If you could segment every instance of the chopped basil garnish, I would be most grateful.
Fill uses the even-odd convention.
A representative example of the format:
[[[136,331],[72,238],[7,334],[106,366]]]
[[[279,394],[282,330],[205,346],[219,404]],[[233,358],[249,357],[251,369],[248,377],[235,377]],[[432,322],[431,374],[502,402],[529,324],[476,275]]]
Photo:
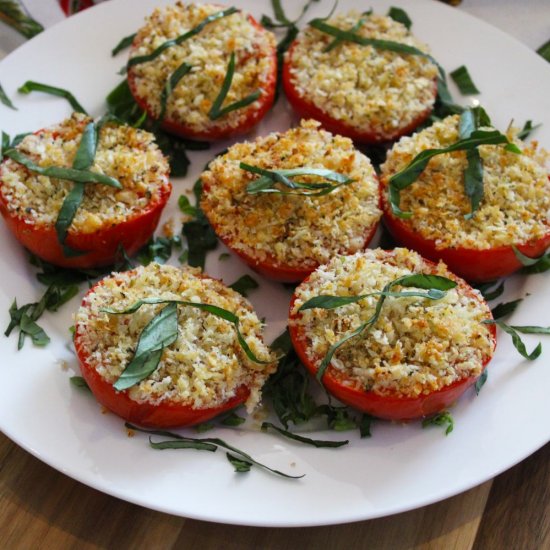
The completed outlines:
[[[255,101],[261,96],[262,92],[260,89],[253,92],[244,98],[240,100],[230,104],[223,108],[222,105],[226,98],[231,86],[235,70],[235,53],[231,52],[230,59],[227,68],[226,74],[219,93],[213,103],[208,115],[211,120],[215,120],[233,111],[246,107]]]
[[[412,21],[406,12],[401,8],[396,7],[392,6],[389,10],[387,15],[395,21],[403,24],[409,31],[412,25]]]
[[[402,170],[389,179],[389,193],[392,212],[399,218],[410,218],[412,213],[403,211],[399,208],[400,200],[400,191],[415,182],[433,157],[439,155],[456,151],[466,151],[468,156],[468,167],[466,171],[465,182],[466,192],[470,198],[472,206],[472,212],[465,217],[471,217],[478,206],[482,196],[482,180],[479,173],[481,162],[476,153],[470,153],[482,145],[505,145],[505,150],[521,155],[521,150],[503,134],[496,130],[481,130],[477,128],[486,121],[486,114],[482,109],[465,111],[461,116],[460,123],[460,135],[458,140],[449,146],[444,148],[427,149],[416,155],[410,163]]]
[[[221,420],[221,424],[225,426],[235,427],[241,425],[245,423],[246,419],[237,415],[235,412],[231,412],[230,414],[226,416]]]
[[[482,283],[474,286],[481,292],[483,297],[486,301],[490,301],[495,299],[503,294],[504,288],[504,281],[499,282],[497,281],[491,281],[486,283]]]
[[[537,53],[541,56],[547,61],[550,62],[550,40],[537,49]]]
[[[113,49],[111,53],[113,57],[115,56],[121,51],[129,47],[132,43],[137,33],[133,33],[133,34],[127,36],[121,39],[119,43]]]
[[[192,66],[185,62],[183,62],[170,76],[162,90],[160,97],[160,112],[158,118],[158,123],[160,124],[164,118],[166,112],[168,99],[179,82],[183,77],[191,71]]]
[[[307,301],[300,307],[299,311],[313,308],[334,309],[351,303],[355,303],[369,296],[379,296],[373,315],[364,323],[360,325],[354,330],[345,335],[342,339],[331,346],[319,366],[317,373],[317,378],[320,382],[335,352],[347,341],[359,335],[366,329],[374,325],[380,317],[382,307],[387,297],[418,297],[433,300],[439,300],[445,296],[446,291],[456,287],[457,283],[447,278],[435,275],[413,274],[400,277],[386,284],[382,291],[356,296],[333,296],[327,295],[315,297]],[[417,287],[428,292],[406,291],[393,292],[392,288],[398,285],[404,287]]]
[[[249,471],[254,464],[245,459],[240,458],[228,452],[227,451],[226,456],[228,460],[234,467],[236,473],[245,473]]]
[[[2,86],[0,84],[0,102],[6,106],[14,110],[18,110],[17,109],[11,101],[5,92]]]
[[[127,79],[123,79],[106,97],[107,108],[110,114],[116,117],[122,122],[135,127],[142,127],[146,119],[146,112],[139,107],[134,98],[130,90]]]
[[[229,16],[239,11],[236,7],[231,7],[226,10],[215,12],[204,19],[195,27],[174,39],[169,40],[163,43],[159,46],[150,54],[134,57],[128,60],[127,68],[143,63],[151,61],[158,57],[162,52],[171,47],[180,44],[198,34],[210,23],[214,22],[224,17]]]
[[[542,273],[548,271],[550,268],[550,253],[548,252],[544,254],[537,258],[531,258],[525,255],[516,247],[512,246],[514,252],[517,258],[523,266],[522,272],[527,274]]]
[[[476,380],[475,385],[475,391],[478,396],[482,388],[485,384],[487,380],[488,376],[488,372],[487,369],[484,369],[478,379]]]
[[[317,440],[296,434],[282,428],[278,427],[270,422],[263,422],[261,426],[261,430],[266,432],[270,429],[274,430],[285,437],[317,448],[337,448],[349,444],[348,440],[339,441]]]
[[[27,39],[31,38],[43,31],[44,27],[38,22],[25,13],[22,8],[20,2],[13,0],[3,0],[0,4],[0,20],[4,22],[13,28]]]
[[[464,95],[476,95],[480,93],[477,87],[476,87],[466,66],[462,65],[453,71],[449,73],[451,77],[459,89],[460,93]]]
[[[190,448],[201,449],[201,447],[185,446],[183,442],[192,443],[197,443],[204,446],[203,450],[216,451],[218,447],[224,448],[232,453],[235,460],[243,461],[275,474],[288,478],[297,479],[303,477],[303,475],[297,476],[290,475],[271,468],[255,460],[248,454],[218,438],[192,438],[172,432],[161,430],[150,430],[135,426],[129,423],[125,423],[126,428],[137,431],[166,438],[170,438],[172,440],[153,444],[150,438],[150,443],[153,448],[159,449]],[[229,461],[234,465],[234,461]],[[182,442],[178,445],[176,442]]]
[[[360,437],[362,438],[371,437],[371,429],[372,423],[374,418],[367,413],[363,413],[360,420],[359,425]]]
[[[32,92],[40,92],[52,95],[66,99],[74,111],[86,114],[88,114],[86,110],[82,106],[71,92],[65,89],[41,83],[33,81],[27,81],[18,89],[19,93],[28,94]]]
[[[434,416],[427,418],[422,421],[422,427],[425,428],[429,426],[441,426],[446,427],[445,431],[445,435],[449,435],[453,431],[454,425],[454,421],[452,416],[448,411],[444,411],[439,413]]]
[[[138,262],[144,265],[154,262],[164,264],[171,256],[174,248],[180,249],[182,245],[180,236],[168,237],[161,237],[152,238],[138,253],[137,258]]]
[[[73,376],[69,378],[71,385],[72,385],[78,388],[83,389],[90,391],[91,391],[85,379],[81,376]]]
[[[518,139],[525,140],[533,131],[541,126],[541,124],[533,124],[532,120],[527,120],[524,125],[522,129],[517,135]]]
[[[111,186],[120,189],[122,188],[121,184],[115,179],[96,172],[85,170],[79,170],[70,168],[51,166],[44,168],[36,164],[29,158],[15,149],[10,149],[3,154],[16,162],[24,166],[31,171],[48,177],[83,183],[99,183]]]
[[[524,358],[532,361],[539,357],[542,351],[542,344],[539,342],[532,352],[528,353],[525,346],[518,333],[525,334],[550,334],[550,327],[526,326],[516,326],[510,325],[498,320],[485,320],[483,324],[495,324],[512,337],[512,341],[515,348]]]
[[[178,204],[180,211],[184,214],[191,216],[195,216],[199,213],[197,207],[191,205],[188,197],[184,195],[180,195],[178,200]]]
[[[273,193],[285,195],[297,195],[318,196],[325,195],[335,190],[342,185],[347,185],[355,181],[347,176],[324,168],[310,168],[306,167],[290,169],[268,170],[242,162],[238,165],[241,169],[262,176],[248,184],[246,190],[248,194],[269,193]],[[289,178],[298,176],[316,176],[329,180],[316,183],[309,183],[297,181]],[[292,190],[290,191],[282,191],[275,186],[278,183]]]
[[[249,292],[260,287],[257,281],[249,275],[243,275],[237,280],[233,283],[228,286],[243,296],[247,298]]]
[[[108,308],[100,310],[105,313],[118,315],[135,313],[144,304],[168,304],[158,312],[144,328],[140,335],[136,349],[133,357],[113,386],[119,390],[126,389],[138,383],[155,371],[159,364],[163,349],[176,341],[178,333],[177,312],[177,305],[195,308],[212,314],[229,322],[234,325],[239,343],[249,360],[259,364],[269,364],[269,361],[263,361],[257,358],[248,345],[239,329],[240,320],[238,316],[228,310],[209,304],[192,302],[181,300],[171,300],[159,298],[147,298],[136,302],[126,309],[121,311]]]
[[[522,299],[518,299],[513,301],[503,303],[499,303],[496,307],[492,309],[491,313],[492,313],[494,319],[499,319],[503,317],[507,316],[513,313],[517,308],[522,301]]]
[[[187,439],[181,440],[174,440],[158,442],[154,442],[151,438],[149,439],[150,445],[154,449],[160,450],[171,449],[188,449],[203,450],[213,452],[217,451],[217,446],[211,443],[194,440]]]

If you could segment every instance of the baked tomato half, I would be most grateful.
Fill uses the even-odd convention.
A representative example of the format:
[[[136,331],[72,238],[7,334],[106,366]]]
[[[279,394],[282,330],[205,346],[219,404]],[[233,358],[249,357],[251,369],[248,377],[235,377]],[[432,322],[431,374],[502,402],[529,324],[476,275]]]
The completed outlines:
[[[256,271],[274,280],[284,282],[299,282],[320,265],[327,262],[334,254],[352,254],[367,247],[376,231],[381,216],[378,178],[368,158],[355,149],[351,140],[319,129],[319,122],[309,120],[283,133],[274,133],[251,142],[237,144],[210,163],[207,170],[201,174],[202,188],[201,207],[220,240]]]
[[[534,143],[524,144],[511,133],[508,137],[522,153],[509,152],[504,145],[482,145],[477,148],[482,162],[482,195],[474,209],[465,189],[465,175],[468,165],[466,152],[458,151],[433,156],[414,182],[400,191],[399,208],[410,215],[402,218],[394,213],[390,200],[390,188],[392,177],[402,172],[415,157],[423,151],[447,147],[459,139],[459,116],[450,116],[419,132],[394,144],[381,168],[381,193],[384,224],[399,244],[417,251],[423,256],[434,261],[443,260],[451,271],[471,282],[486,282],[511,274],[523,266],[514,253],[514,247],[527,256],[535,258],[543,254],[550,245],[550,181],[546,167]]]
[[[391,142],[412,131],[430,116],[437,94],[437,68],[426,56],[403,54],[345,40],[340,41],[330,34],[331,30],[352,30],[359,38],[385,40],[413,45],[419,50],[427,51],[426,46],[417,41],[404,26],[388,17],[372,14],[368,15],[353,12],[338,15],[327,21],[314,20],[310,25],[301,31],[286,53],[282,74],[283,87],[288,100],[300,117],[317,119],[328,131],[349,137],[357,142],[371,144]]]
[[[180,137],[207,141],[223,139],[249,132],[266,114],[273,104],[276,90],[277,70],[276,40],[273,34],[265,29],[250,15],[235,9],[212,4],[180,4],[157,9],[138,32],[132,46],[127,74],[129,87],[136,102],[154,120],[161,118],[160,125],[164,130]],[[178,43],[166,48],[166,53],[145,62],[132,65],[133,58],[152,54],[161,42],[171,40]],[[166,96],[165,88],[170,78],[182,63],[187,63],[188,71]],[[198,28],[198,32],[189,39],[178,41],[178,37]],[[215,105],[221,93],[224,101]]]
[[[66,229],[65,240],[61,242],[56,226],[60,217],[60,213],[75,184],[70,181],[45,176],[6,156],[0,167],[0,211],[7,226],[22,245],[41,259],[59,266],[71,268],[91,268],[114,264],[122,247],[127,254],[133,255],[152,237],[162,212],[170,197],[171,185],[168,179],[169,165],[150,133],[126,126],[106,125],[102,128],[95,156],[93,170],[117,179],[121,189],[98,183],[86,183],[83,194]],[[72,117],[51,128],[41,130],[24,138],[15,149],[41,169],[51,167],[71,167],[85,127],[92,121],[89,117],[75,113]]]
[[[99,403],[126,420],[144,426],[162,428],[190,426],[203,422],[243,404],[251,411],[259,401],[263,384],[276,367],[276,360],[262,340],[262,325],[249,303],[240,295],[217,280],[173,267],[153,263],[125,273],[115,273],[99,282],[88,291],[76,316],[74,343],[82,374]],[[160,330],[162,315],[170,304],[176,327],[163,326],[166,331],[173,330],[173,336],[160,351],[157,364],[147,373],[138,375],[122,387],[117,385],[123,374],[127,376],[144,340],[152,341],[148,329],[153,325]],[[243,337],[259,362],[254,362],[240,345],[236,330],[226,318],[193,306],[198,303],[221,308],[237,316]],[[142,303],[137,309],[132,307],[138,302],[152,299],[154,303]]]
[[[336,259],[313,274],[297,287],[290,306],[289,330],[293,345],[302,363],[311,374],[316,376],[329,348],[355,329],[362,321],[373,315],[379,296],[366,297],[364,303],[346,304],[341,310],[314,309],[300,310],[301,306],[312,297],[321,295],[350,296],[350,288],[360,295],[382,291],[387,284],[408,274],[437,275],[457,284],[434,300],[409,296],[387,298],[377,321],[358,336],[349,340],[335,352],[322,377],[322,383],[330,393],[349,406],[382,419],[406,421],[430,416],[450,407],[480,376],[492,357],[496,344],[496,327],[483,321],[492,321],[490,309],[480,295],[463,280],[451,274],[442,264],[436,265],[405,249],[393,251],[369,250],[362,254]],[[397,284],[391,291],[400,291]]]

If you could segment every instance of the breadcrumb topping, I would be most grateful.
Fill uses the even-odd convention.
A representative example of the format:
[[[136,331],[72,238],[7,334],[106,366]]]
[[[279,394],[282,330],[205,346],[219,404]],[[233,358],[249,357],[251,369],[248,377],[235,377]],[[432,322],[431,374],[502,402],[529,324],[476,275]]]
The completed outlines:
[[[299,34],[293,46],[286,56],[286,62],[290,64],[291,81],[300,96],[328,114],[331,118],[345,123],[360,131],[368,130],[382,136],[395,134],[397,129],[406,127],[432,107],[435,100],[435,89],[434,80],[437,75],[437,67],[423,56],[398,53],[344,41],[328,52],[323,51],[335,38],[312,27],[306,27]],[[365,20],[362,26],[354,32],[362,37],[389,40],[409,45],[429,54],[429,48],[419,41],[401,24],[388,17],[374,14],[367,16],[354,11],[330,19],[325,23],[343,30],[351,30],[361,17]]]
[[[252,142],[239,143],[231,147],[226,154],[215,159],[201,177],[203,184],[203,196],[201,205],[210,222],[221,238],[231,242],[232,247],[259,261],[271,260],[278,265],[308,268],[327,262],[335,253],[353,253],[364,248],[366,237],[380,218],[378,181],[368,158],[356,151],[351,140],[319,129],[319,122],[302,120],[301,126],[282,133],[271,133]],[[239,168],[240,161],[269,170],[304,167],[313,168],[326,168],[345,175],[356,181],[322,196],[263,194],[248,194],[245,187],[258,176]],[[313,176],[302,176],[299,180],[315,182],[320,178]]]
[[[306,339],[308,356],[318,368],[331,346],[369,319],[373,315],[379,296],[374,296],[333,310],[313,309],[297,313],[301,305],[314,296],[323,295],[349,296],[381,291],[385,285],[399,277],[415,273],[426,273],[439,275],[458,281],[458,286],[447,292],[444,298],[436,301],[411,297],[387,297],[377,323],[359,336],[348,341],[337,350],[331,363],[335,374],[354,387],[382,394],[396,394],[412,397],[433,392],[464,378],[480,375],[483,364],[494,352],[494,343],[489,327],[481,322],[492,317],[490,311],[478,292],[450,273],[442,262],[437,265],[426,262],[416,253],[400,247],[393,251],[369,250],[348,257],[335,256],[328,265],[322,266],[297,288],[291,323],[298,326]]]
[[[537,143],[525,144],[514,137],[518,130],[508,129],[508,136],[522,151],[522,155],[506,151],[503,145],[483,145],[478,148],[483,164],[484,197],[472,220],[463,217],[471,211],[470,201],[464,190],[464,171],[467,167],[466,152],[460,151],[434,156],[416,182],[401,191],[400,209],[412,212],[412,217],[405,221],[412,229],[426,239],[435,241],[436,248],[462,247],[472,249],[481,249],[522,244],[548,235],[550,220],[550,182],[548,178],[547,153],[537,150]],[[382,181],[387,185],[390,177],[405,168],[416,155],[426,149],[447,147],[458,140],[459,115],[451,116],[412,136],[402,138],[388,153],[386,162],[382,166]]]
[[[276,39],[272,33],[251,22],[247,13],[240,11],[210,23],[198,34],[178,45],[168,48],[154,60],[132,66],[129,72],[138,96],[145,100],[157,117],[161,112],[160,98],[161,92],[172,73],[184,62],[194,67],[172,91],[167,102],[166,119],[182,124],[196,131],[203,131],[213,126],[236,128],[260,106],[261,101],[255,101],[246,107],[232,112],[215,121],[208,119],[208,113],[220,91],[226,72],[231,53],[235,51],[236,61],[235,72],[230,90],[222,107],[242,99],[259,89],[265,91],[274,69],[273,49],[276,45]],[[222,6],[214,4],[185,4],[176,1],[175,5],[158,8],[146,19],[146,23],[138,32],[130,53],[130,58],[149,54],[166,41],[174,39],[195,27],[211,14],[224,10]]]
[[[100,309],[111,308],[121,312],[140,299],[154,297],[212,304],[230,311],[240,318],[239,328],[251,350],[261,360],[274,362],[266,365],[256,363],[247,358],[239,343],[234,325],[210,313],[182,305],[178,306],[178,338],[173,344],[165,348],[158,367],[149,377],[127,390],[131,400],[155,404],[166,402],[178,402],[198,408],[215,407],[234,396],[238,387],[244,384],[252,390],[246,404],[249,413],[260,401],[262,387],[267,378],[276,368],[275,358],[262,340],[262,325],[248,301],[218,280],[200,276],[197,270],[183,270],[170,266],[153,263],[125,273],[116,273],[104,279],[85,299],[76,316],[76,333],[87,352],[89,364],[109,383],[114,383],[132,358],[141,332],[150,321],[166,304],[144,305],[135,313],[118,315],[102,313]]]
[[[102,127],[94,163],[89,170],[113,177],[121,183],[123,189],[117,189],[107,185],[91,183],[86,185],[83,199],[68,232],[91,233],[107,225],[120,223],[158,200],[169,185],[168,179],[169,165],[154,141],[154,134],[128,126],[108,123]],[[50,225],[55,223],[63,202],[74,186],[73,182],[51,178],[34,173],[11,159],[6,159],[0,167],[1,192],[7,203],[9,211],[31,224]],[[55,166],[68,168],[72,166],[85,127],[93,119],[81,113],[76,113],[57,125],[26,136],[16,148],[41,167]]]

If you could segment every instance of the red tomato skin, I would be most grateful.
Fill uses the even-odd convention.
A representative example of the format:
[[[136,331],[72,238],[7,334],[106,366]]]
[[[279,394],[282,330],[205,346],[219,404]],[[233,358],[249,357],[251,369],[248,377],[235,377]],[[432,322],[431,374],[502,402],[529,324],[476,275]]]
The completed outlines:
[[[2,184],[0,180],[0,211],[8,227],[21,244],[35,255],[48,262],[63,267],[84,269],[98,267],[112,264],[116,261],[121,245],[130,257],[137,252],[150,239],[158,224],[160,216],[170,196],[171,190],[171,184],[167,183],[161,187],[158,199],[149,203],[143,210],[137,212],[120,223],[99,229],[91,233],[85,233],[70,231],[65,242],[70,248],[87,252],[79,256],[66,257],[60,244],[53,224],[38,224],[16,215],[8,209],[8,203],[3,193]]]
[[[361,411],[381,419],[397,421],[407,421],[416,420],[439,413],[448,408],[472,385],[477,381],[478,377],[470,377],[464,378],[429,394],[423,394],[416,397],[406,397],[395,394],[380,395],[372,391],[366,391],[352,387],[352,383],[339,373],[330,363],[323,377],[323,384],[329,392],[343,403]],[[308,342],[303,330],[289,321],[289,331],[293,346],[300,360],[313,377],[317,376],[317,368],[307,354]],[[496,329],[495,324],[488,325],[491,332],[493,343],[493,353],[496,346]],[[290,306],[290,321],[297,318],[298,314],[291,313],[297,296],[293,295]],[[492,355],[483,362],[484,370],[492,357]]]
[[[268,55],[271,60],[271,67],[267,82],[259,99],[255,103],[260,105],[255,109],[249,109],[245,118],[237,127],[230,127],[216,124],[214,120],[212,125],[208,130],[200,131],[182,123],[166,118],[160,124],[161,128],[169,133],[181,137],[201,141],[215,141],[248,133],[261,121],[273,105],[275,98],[277,78],[277,58],[276,49],[272,48]],[[141,109],[145,111],[150,118],[154,119],[154,111],[145,99],[138,95],[134,71],[130,68],[128,72],[128,84],[134,99]],[[263,31],[268,32],[250,15],[248,20],[255,26]],[[136,40],[131,47],[135,47],[140,43]]]
[[[112,384],[103,379],[100,375],[90,364],[88,355],[79,332],[79,327],[77,323],[75,331],[74,344],[82,375],[99,403],[128,422],[151,428],[170,428],[192,426],[209,420],[244,403],[250,394],[249,388],[243,385],[237,388],[235,395],[219,406],[213,407],[197,408],[173,401],[167,401],[156,404],[134,401],[128,394],[128,390],[119,391],[113,388]],[[95,287],[104,283],[100,282],[90,289],[81,303],[85,304],[87,296],[95,291]]]
[[[292,82],[291,74],[292,56],[296,40],[289,48],[282,70],[282,82],[286,97],[298,116],[303,119],[316,119],[325,130],[351,138],[354,142],[366,144],[382,144],[394,141],[401,137],[410,133],[430,116],[432,111],[431,107],[422,112],[406,126],[398,127],[393,132],[380,133],[367,127],[359,129],[332,117],[306,98],[301,96]],[[437,94],[437,83],[434,79],[434,99]]]
[[[403,246],[416,251],[424,257],[432,261],[437,261],[441,260],[448,266],[449,270],[470,282],[478,283],[491,281],[511,274],[520,269],[522,265],[515,255],[512,246],[501,246],[482,250],[458,247],[454,248],[437,248],[434,241],[423,237],[409,226],[406,221],[395,216],[392,212],[386,194],[383,189],[382,194],[383,223],[395,240]],[[535,258],[543,254],[550,245],[550,227],[548,232],[544,237],[525,243],[519,243],[515,246],[526,256]]]

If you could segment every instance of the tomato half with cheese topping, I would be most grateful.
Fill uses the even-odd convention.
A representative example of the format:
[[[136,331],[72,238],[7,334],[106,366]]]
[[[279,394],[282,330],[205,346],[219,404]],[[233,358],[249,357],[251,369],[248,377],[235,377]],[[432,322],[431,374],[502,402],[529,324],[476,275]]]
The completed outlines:
[[[326,262],[335,254],[351,254],[366,247],[375,233],[380,217],[378,179],[368,158],[355,149],[351,140],[319,129],[319,122],[302,120],[301,126],[282,133],[274,133],[251,142],[240,143],[230,147],[227,153],[215,159],[201,176],[203,188],[201,207],[219,238],[256,271],[277,281],[297,282],[302,280],[317,267]],[[290,188],[274,180],[270,182],[254,170],[267,171],[272,177],[298,170],[299,174],[291,177]],[[259,180],[269,184],[260,192],[253,192]],[[331,182],[327,177],[331,177],[344,183]]]
[[[283,69],[283,85],[288,100],[300,117],[317,119],[329,131],[349,137],[358,142],[373,144],[392,141],[412,131],[430,115],[437,93],[437,67],[426,56],[400,53],[344,40],[339,41],[322,30],[309,26],[302,30],[287,52]],[[353,11],[321,22],[326,26],[353,32],[357,36],[367,39],[376,39],[401,43],[427,53],[427,47],[416,40],[406,27],[390,18],[374,14],[366,15]]]
[[[200,140],[217,140],[248,132],[263,118],[274,102],[277,73],[276,40],[273,34],[265,29],[249,14],[236,10],[228,15],[204,23],[207,19],[228,9],[214,4],[177,4],[155,10],[137,34],[130,52],[130,62],[137,57],[149,55],[162,44],[170,40],[177,42],[179,37],[196,28],[201,30],[189,38],[169,47],[152,60],[128,66],[128,84],[137,103],[154,119],[163,118],[160,122],[163,129],[178,136]],[[222,88],[232,56],[235,62],[233,77],[225,98],[219,107],[222,111],[227,108],[228,112],[218,116],[213,108]],[[191,68],[168,93],[163,108],[162,97],[167,83],[172,75],[184,62]],[[254,94],[256,98],[251,103],[228,110]]]
[[[246,299],[219,281],[188,270],[153,263],[125,273],[115,273],[96,284],[86,295],[76,316],[75,346],[82,374],[98,401],[107,408],[127,421],[150,427],[172,427],[192,425],[203,422],[244,403],[250,412],[259,403],[263,383],[275,369],[276,361],[262,339],[262,324]],[[114,385],[129,365],[150,322],[157,316],[170,300],[209,304],[233,313],[239,318],[239,329],[253,354],[261,363],[252,361],[239,342],[234,324],[209,312],[183,304],[177,305],[177,334],[174,340],[163,348],[158,364],[152,372],[127,389],[117,390]],[[133,313],[122,313],[140,300],[156,298],[167,302],[143,305]]]
[[[537,150],[536,143],[526,144],[514,138],[513,131],[508,135],[520,149],[521,154],[508,151],[501,145],[485,145],[478,147],[483,169],[483,197],[471,218],[472,205],[465,192],[464,175],[467,165],[466,152],[460,151],[434,156],[415,182],[401,191],[399,209],[412,215],[407,218],[399,218],[392,210],[389,197],[390,177],[402,171],[416,155],[425,150],[447,147],[458,140],[459,116],[451,116],[410,137],[403,138],[393,146],[381,168],[382,204],[385,225],[399,244],[415,250],[427,258],[444,261],[452,271],[472,282],[490,281],[510,274],[522,267],[512,247],[531,257],[541,256],[550,245],[550,182],[547,171],[545,154]]]
[[[489,309],[479,292],[471,288],[466,282],[450,273],[443,264],[433,264],[412,251],[400,248],[390,252],[376,249],[346,257],[337,257],[317,270],[296,289],[290,307],[289,329],[293,344],[301,362],[315,376],[329,349],[373,316],[380,296],[376,294],[391,282],[401,277],[419,273],[444,277],[457,283],[455,288],[446,291],[444,297],[433,300],[411,296],[391,296],[386,298],[376,322],[338,348],[321,379],[327,390],[344,403],[379,418],[394,420],[411,420],[435,414],[451,406],[480,376],[493,355],[496,343],[496,332]],[[317,295],[354,296],[369,294],[361,301],[333,309],[314,308],[300,311],[301,305]],[[396,285],[392,291],[413,290]]]
[[[83,197],[68,228],[65,242],[61,243],[55,226],[63,205],[75,185],[72,181],[62,180],[38,174],[7,156],[0,166],[0,211],[7,226],[23,246],[42,259],[56,265],[75,268],[91,268],[115,263],[122,247],[127,254],[132,255],[150,239],[171,193],[171,186],[168,180],[169,166],[150,133],[127,126],[108,124],[101,129],[98,145],[90,171],[113,177],[119,182],[121,189],[98,183],[86,183]],[[16,150],[41,168],[56,167],[71,168],[85,128],[93,119],[76,112],[72,117],[53,127],[41,130],[24,138]]]

